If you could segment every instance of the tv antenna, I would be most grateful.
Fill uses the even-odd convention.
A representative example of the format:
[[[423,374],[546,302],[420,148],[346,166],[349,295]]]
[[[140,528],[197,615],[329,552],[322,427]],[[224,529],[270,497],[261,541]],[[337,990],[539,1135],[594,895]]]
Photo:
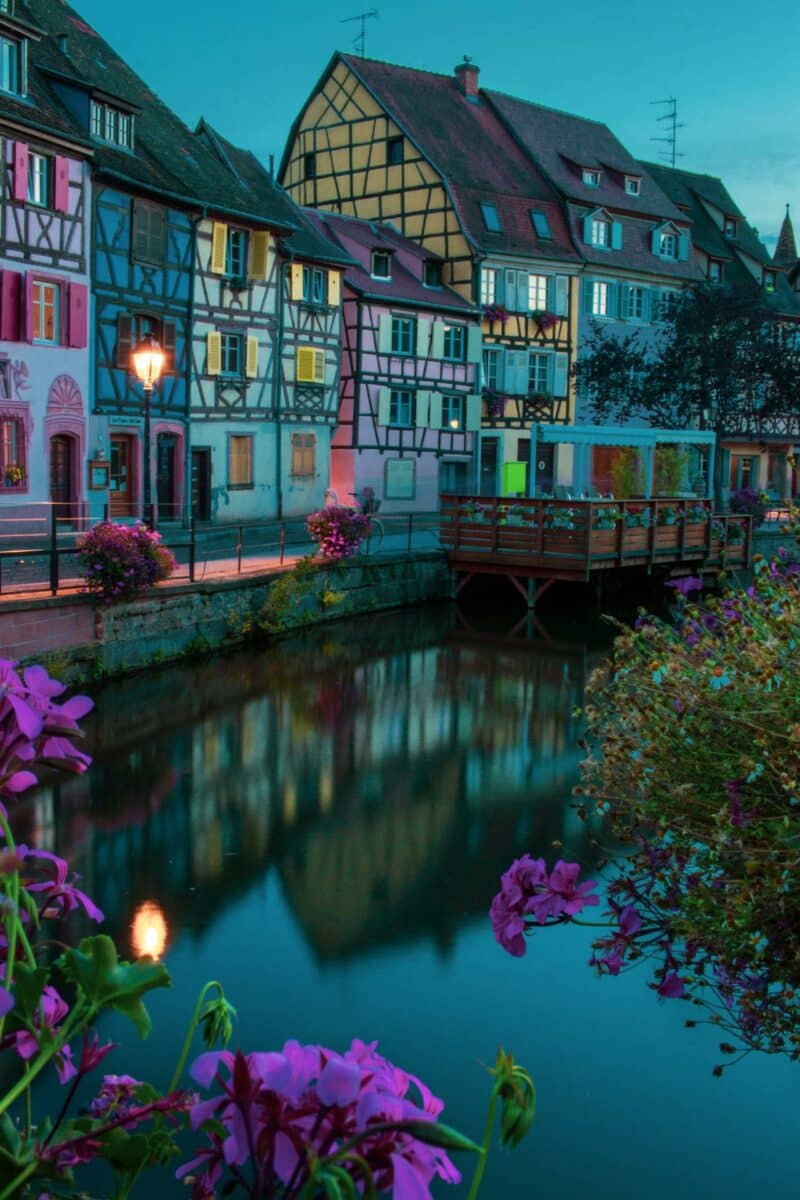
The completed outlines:
[[[651,137],[650,140],[666,143],[666,149],[659,152],[659,157],[666,162],[673,168],[676,166],[676,159],[686,155],[677,151],[677,131],[686,127],[685,123],[678,122],[677,98],[671,97],[667,99],[649,102],[652,104],[669,106],[666,112],[655,119],[660,122],[667,122],[666,127],[667,131],[666,136]]]
[[[339,23],[347,23],[359,21],[361,25],[360,31],[354,40],[353,44],[356,51],[360,57],[365,58],[366,22],[370,19],[377,18],[379,14],[377,9],[373,8],[349,18],[342,19]]]

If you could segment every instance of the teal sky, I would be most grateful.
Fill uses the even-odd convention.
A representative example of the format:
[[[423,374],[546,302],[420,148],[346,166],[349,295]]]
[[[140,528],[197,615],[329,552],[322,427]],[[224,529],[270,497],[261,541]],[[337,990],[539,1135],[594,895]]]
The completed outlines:
[[[660,9],[625,0],[610,5],[578,0],[569,5],[518,0],[374,0],[380,16],[368,22],[367,55],[446,74],[467,53],[480,65],[483,85],[606,122],[637,158],[657,158],[660,108],[650,101],[676,95],[685,129],[679,131],[680,166],[721,176],[738,204],[771,247],[788,201],[800,234],[800,74],[793,65],[800,32],[800,7],[795,0],[775,0],[760,13],[743,0],[680,0]],[[373,0],[292,0],[288,3],[275,0],[139,0],[134,8],[101,0],[76,0],[76,7],[189,125],[203,115],[232,141],[248,147],[266,161],[270,152],[279,158],[291,123],[335,49],[350,50],[359,25],[339,21],[372,6]]]

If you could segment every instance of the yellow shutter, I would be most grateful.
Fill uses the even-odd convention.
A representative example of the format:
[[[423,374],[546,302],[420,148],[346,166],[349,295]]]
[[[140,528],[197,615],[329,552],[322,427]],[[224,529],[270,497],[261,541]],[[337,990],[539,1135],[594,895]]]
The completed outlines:
[[[324,350],[314,349],[314,365],[313,369],[314,373],[314,383],[325,383],[325,355]]]
[[[302,264],[296,263],[291,264],[291,297],[292,301],[303,301],[303,268]]]
[[[268,278],[269,252],[269,234],[263,230],[252,233],[250,240],[250,253],[249,274],[252,279],[264,280]]]
[[[255,379],[258,375],[259,344],[257,336],[249,335],[246,340],[246,377]]]
[[[206,370],[208,375],[218,375],[221,370],[221,334],[218,332],[209,332],[207,336],[207,366]]]
[[[298,348],[296,362],[296,378],[297,382],[306,382],[313,383],[315,380],[315,355],[317,352],[312,348]]]
[[[224,274],[226,266],[227,225],[219,222],[214,222],[213,227],[210,271],[216,274]]]
[[[338,307],[340,303],[341,293],[340,272],[331,270],[328,274],[328,292],[327,297],[328,305],[332,307]]]

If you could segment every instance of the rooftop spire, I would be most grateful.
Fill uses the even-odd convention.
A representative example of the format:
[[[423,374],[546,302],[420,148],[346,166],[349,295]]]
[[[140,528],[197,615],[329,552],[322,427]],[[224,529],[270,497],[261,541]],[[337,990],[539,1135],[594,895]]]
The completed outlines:
[[[786,267],[793,267],[798,262],[798,254],[794,231],[789,211],[789,204],[787,204],[785,216],[783,220],[777,243],[773,255],[773,260],[776,265]]]

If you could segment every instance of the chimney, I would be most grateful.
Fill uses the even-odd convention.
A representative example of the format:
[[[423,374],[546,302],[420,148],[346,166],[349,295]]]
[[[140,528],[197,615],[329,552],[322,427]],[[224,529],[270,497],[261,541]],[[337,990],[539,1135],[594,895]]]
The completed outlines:
[[[454,68],[454,74],[459,88],[468,99],[477,100],[479,91],[479,67],[474,64],[469,56],[465,55],[463,61]]]

